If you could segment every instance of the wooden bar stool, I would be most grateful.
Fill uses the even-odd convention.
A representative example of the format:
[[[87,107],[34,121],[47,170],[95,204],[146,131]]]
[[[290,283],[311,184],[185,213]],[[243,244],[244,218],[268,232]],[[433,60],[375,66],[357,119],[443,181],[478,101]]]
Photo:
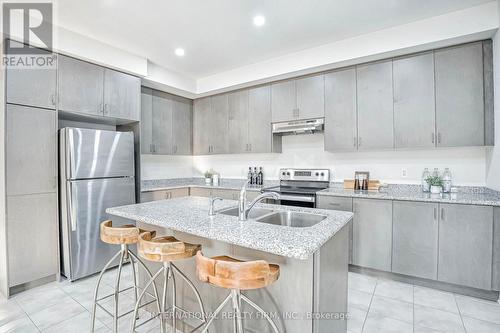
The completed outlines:
[[[113,332],[118,333],[118,320],[124,316],[134,312],[135,308],[123,314],[118,314],[118,306],[119,294],[134,288],[134,296],[137,301],[140,288],[137,285],[137,279],[135,269],[135,265],[142,267],[151,278],[152,274],[142,261],[129,249],[129,245],[137,243],[141,232],[155,235],[154,231],[148,231],[140,229],[132,225],[125,225],[118,227],[112,227],[112,220],[105,220],[100,225],[100,237],[102,241],[108,244],[121,245],[120,249],[104,267],[99,276],[95,288],[91,323],[91,333],[93,333],[95,324],[96,310],[98,306],[109,315],[113,317]],[[118,257],[119,259],[114,293],[98,298],[98,293],[102,278],[104,274],[111,266]],[[133,286],[120,290],[120,282],[123,264],[127,262],[129,259],[132,267],[134,283]],[[110,297],[114,297],[114,313],[111,313],[102,306],[99,302]],[[140,307],[156,302],[159,311],[160,305],[157,290],[154,284],[153,289],[154,295],[149,294],[153,299]],[[142,325],[154,318],[151,318],[140,324]],[[142,293],[146,292],[147,287],[143,289]]]
[[[145,291],[151,284],[155,285],[154,281],[162,274],[164,278],[162,300],[161,309],[159,312],[162,325],[162,333],[164,328],[162,315],[166,313],[171,309],[172,315],[172,332],[176,332],[176,314],[178,310],[184,314],[191,313],[181,308],[177,304],[175,274],[179,275],[190,287],[193,291],[198,301],[201,313],[201,318],[194,317],[202,322],[190,332],[197,330],[206,323],[206,316],[203,303],[200,294],[194,285],[185,274],[180,271],[172,262],[193,257],[201,249],[201,245],[182,242],[171,236],[155,237],[149,233],[143,233],[139,235],[138,248],[138,252],[140,256],[149,261],[163,263],[162,267],[153,275],[138,298],[135,309],[132,327],[132,332],[135,332],[136,314]],[[171,307],[167,310],[167,300],[168,284],[170,280],[172,283],[172,302]]]
[[[279,278],[280,270],[279,266],[274,264],[270,264],[263,260],[250,261],[246,262],[242,261],[226,256],[220,256],[211,258],[205,257],[200,250],[196,255],[197,271],[197,275],[200,280],[225,289],[231,289],[230,293],[215,311],[205,326],[202,333],[206,332],[211,324],[226,304],[231,300],[234,314],[234,333],[244,333],[243,328],[241,308],[241,301],[245,302],[259,312],[262,316],[266,318],[275,333],[280,333],[276,325],[265,311],[243,294],[242,295],[241,290],[249,290],[263,288],[268,286]]]

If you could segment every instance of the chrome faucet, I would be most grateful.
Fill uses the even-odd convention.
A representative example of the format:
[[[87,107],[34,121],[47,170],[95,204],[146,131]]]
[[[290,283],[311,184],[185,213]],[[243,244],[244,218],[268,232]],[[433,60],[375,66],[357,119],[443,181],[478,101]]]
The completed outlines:
[[[216,215],[214,211],[214,205],[215,201],[220,200],[222,201],[224,199],[220,197],[213,197],[215,198],[210,198],[209,212],[208,214],[209,216],[213,216]]]
[[[249,183],[249,180],[242,186],[239,197],[238,209],[239,221],[245,221],[248,219],[248,215],[250,211],[254,206],[257,203],[267,198],[272,198],[279,201],[279,194],[275,192],[267,192],[262,194],[257,197],[247,206],[246,188]]]

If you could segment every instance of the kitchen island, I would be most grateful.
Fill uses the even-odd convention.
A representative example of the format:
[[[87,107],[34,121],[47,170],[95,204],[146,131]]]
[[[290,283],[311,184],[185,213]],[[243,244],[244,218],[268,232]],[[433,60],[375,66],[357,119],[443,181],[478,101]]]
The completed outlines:
[[[280,265],[281,273],[279,280],[266,289],[249,291],[244,293],[274,316],[274,320],[282,332],[294,333],[315,332],[346,332],[347,294],[348,250],[348,225],[352,219],[352,213],[336,211],[262,204],[257,204],[248,220],[240,223],[232,208],[237,206],[237,201],[227,200],[216,203],[217,215],[208,217],[209,199],[198,197],[170,199],[106,209],[109,214],[137,221],[138,226],[155,230],[159,235],[170,234],[182,241],[201,244],[205,256],[228,255],[244,260],[262,259]],[[207,312],[211,314],[229,291],[198,282],[195,273],[195,263],[193,258],[175,263],[195,283],[203,298]],[[195,297],[178,282],[178,296],[182,307],[196,311]],[[249,331],[268,332],[265,320],[254,316],[250,321],[247,316],[245,326]],[[229,332],[232,328],[231,318],[221,316],[213,329],[217,332]],[[286,226],[279,224],[287,221],[295,226]]]

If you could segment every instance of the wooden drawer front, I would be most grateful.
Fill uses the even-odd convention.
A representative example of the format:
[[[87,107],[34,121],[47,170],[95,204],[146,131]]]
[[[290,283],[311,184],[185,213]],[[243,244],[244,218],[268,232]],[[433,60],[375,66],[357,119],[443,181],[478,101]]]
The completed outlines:
[[[189,196],[189,188],[177,188],[179,189],[165,190],[147,192],[143,192],[141,195],[141,202],[146,202],[159,200],[170,199],[174,198],[181,197]]]
[[[317,195],[317,208],[323,209],[327,209],[352,212],[352,207],[353,202],[352,198],[348,197],[337,197],[327,196]]]

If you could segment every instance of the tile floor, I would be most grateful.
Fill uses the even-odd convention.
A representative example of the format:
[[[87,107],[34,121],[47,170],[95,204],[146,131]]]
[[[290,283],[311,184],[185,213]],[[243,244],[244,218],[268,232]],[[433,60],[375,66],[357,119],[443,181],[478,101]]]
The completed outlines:
[[[500,305],[496,303],[401,283],[353,273],[349,273],[349,312],[351,317],[348,322],[348,333],[396,332],[401,333],[456,333],[460,332],[475,333],[483,333],[500,332]],[[37,332],[70,333],[88,333],[90,328],[90,313],[96,276],[73,283],[67,282],[56,282],[21,293],[8,300],[0,299],[0,333],[14,332],[27,333]],[[102,310],[97,310],[96,333],[111,333],[112,321]],[[102,295],[111,293],[114,282],[114,270],[103,277]],[[139,328],[137,332],[159,332],[158,321],[154,320]],[[123,312],[133,304],[133,295],[130,291],[125,293],[121,307]],[[131,314],[120,320],[119,332],[129,332]],[[124,281],[132,281],[130,267],[124,267]],[[104,304],[109,310],[113,309],[111,299]]]

